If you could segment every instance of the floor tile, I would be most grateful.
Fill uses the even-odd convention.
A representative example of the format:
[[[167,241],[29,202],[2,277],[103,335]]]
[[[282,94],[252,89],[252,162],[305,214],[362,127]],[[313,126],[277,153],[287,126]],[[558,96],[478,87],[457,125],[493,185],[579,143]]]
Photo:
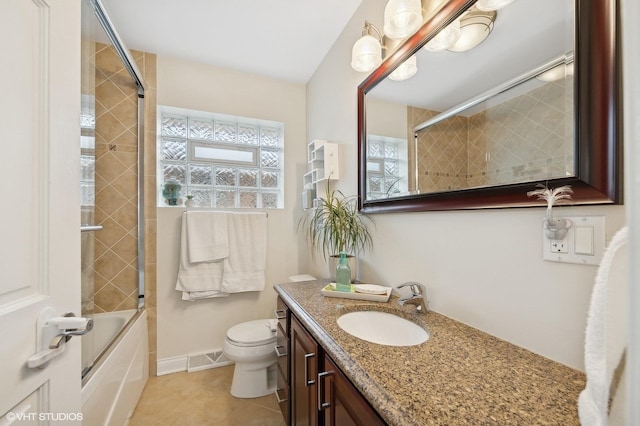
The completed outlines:
[[[246,399],[233,397],[230,393],[230,389],[234,365],[190,373],[184,372],[149,378],[129,424],[133,426],[168,425],[262,426],[284,426],[285,424],[274,395],[257,398]]]

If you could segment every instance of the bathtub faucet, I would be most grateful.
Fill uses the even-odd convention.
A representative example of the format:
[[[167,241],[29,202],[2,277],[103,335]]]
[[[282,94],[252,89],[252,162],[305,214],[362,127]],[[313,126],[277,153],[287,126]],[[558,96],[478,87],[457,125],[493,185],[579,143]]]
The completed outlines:
[[[428,299],[425,304],[426,296],[426,290],[424,290],[424,286],[422,284],[415,282],[408,282],[401,284],[397,287],[398,289],[406,287],[410,287],[411,294],[407,296],[399,298],[398,302],[402,307],[406,304],[415,305],[417,312],[426,313],[428,309],[427,305]]]

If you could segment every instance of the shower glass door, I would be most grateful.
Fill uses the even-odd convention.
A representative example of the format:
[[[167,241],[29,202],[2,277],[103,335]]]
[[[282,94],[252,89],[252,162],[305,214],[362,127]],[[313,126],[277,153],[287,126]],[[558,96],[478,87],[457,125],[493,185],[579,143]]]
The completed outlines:
[[[82,275],[82,315],[94,318],[95,330],[83,337],[83,377],[120,331],[104,331],[115,327],[121,330],[142,305],[142,277],[139,266],[141,237],[138,169],[141,163],[139,144],[139,113],[142,107],[143,91],[139,80],[134,80],[132,75],[136,75],[135,58],[120,42],[111,27],[111,23],[98,0],[83,0],[82,79],[81,155]],[[122,323],[122,318],[126,319],[120,328],[112,324]]]

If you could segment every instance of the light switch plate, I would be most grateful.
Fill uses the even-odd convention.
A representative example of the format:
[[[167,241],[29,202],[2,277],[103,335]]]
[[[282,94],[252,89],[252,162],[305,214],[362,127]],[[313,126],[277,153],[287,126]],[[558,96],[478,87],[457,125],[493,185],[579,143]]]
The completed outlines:
[[[564,240],[548,240],[542,228],[543,248],[543,259],[549,261],[599,266],[604,251],[606,238],[605,231],[605,216],[564,216],[562,217],[554,217],[565,219],[571,222],[571,225]]]

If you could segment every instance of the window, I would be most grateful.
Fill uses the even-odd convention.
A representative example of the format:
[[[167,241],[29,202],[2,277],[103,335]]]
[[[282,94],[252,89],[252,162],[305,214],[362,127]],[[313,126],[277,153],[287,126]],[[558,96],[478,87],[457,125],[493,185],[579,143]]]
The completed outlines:
[[[160,106],[158,114],[159,197],[159,205],[166,205],[162,193],[162,185],[172,177],[182,185],[181,196],[183,203],[187,195],[193,196],[194,205],[200,207],[231,208],[283,208],[284,123]]]
[[[373,135],[368,135],[367,144],[368,149],[367,156],[367,199],[373,199],[386,198],[406,194],[408,190],[407,151],[406,149],[407,141],[403,139]]]

